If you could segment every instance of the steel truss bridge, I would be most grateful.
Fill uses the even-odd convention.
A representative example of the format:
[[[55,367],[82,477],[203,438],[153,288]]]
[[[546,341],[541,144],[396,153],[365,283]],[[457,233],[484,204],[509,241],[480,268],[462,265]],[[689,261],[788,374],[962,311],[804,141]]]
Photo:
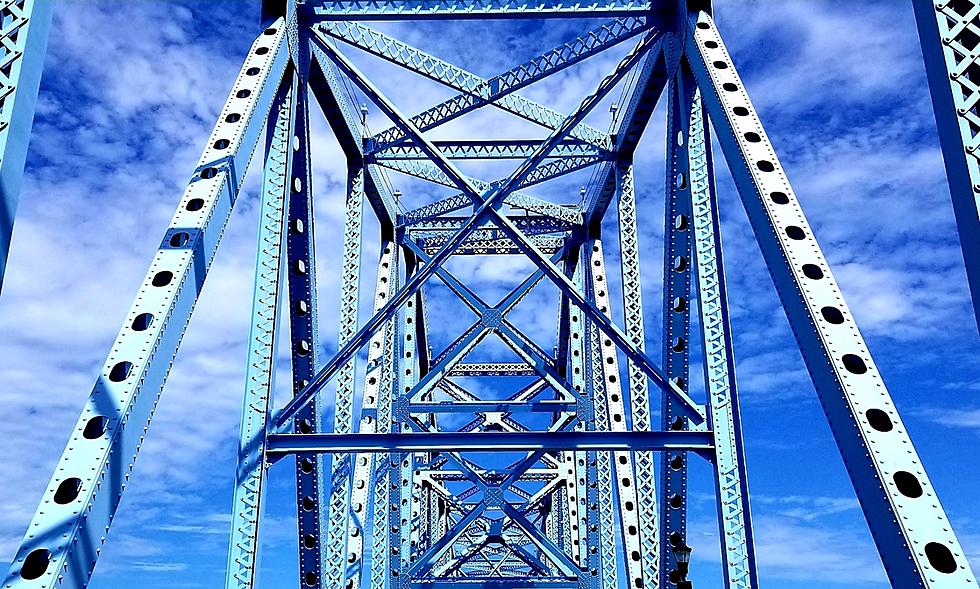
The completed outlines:
[[[264,148],[258,252],[226,588],[254,586],[268,466],[294,456],[301,587],[395,589],[508,588],[570,589],[687,587],[687,462],[706,461],[714,475],[725,587],[758,587],[709,132],[717,136],[892,585],[904,589],[977,587],[971,569],[713,21],[709,0],[364,1],[264,0],[262,29],[255,39],[3,584],[8,588],[86,587],[252,156]],[[922,0],[914,3],[973,294],[980,294],[978,129],[980,6],[976,0]],[[604,23],[508,71],[485,79],[392,37],[365,22],[468,19],[601,19]],[[0,7],[0,154],[2,261],[6,255],[38,87],[51,5],[43,0],[5,0]],[[308,118],[322,111],[339,142],[347,165],[338,352],[324,358],[317,335]],[[637,144],[659,101],[668,112],[662,358],[645,348],[638,228],[633,161]],[[353,47],[446,86],[457,95],[408,117],[347,57]],[[570,113],[561,113],[521,95],[522,89],[615,46],[624,57]],[[447,259],[463,256],[518,255],[535,268],[500,300],[486,300],[449,269]],[[478,109],[497,109],[540,126],[544,139],[433,141],[430,131]],[[470,326],[444,348],[435,350],[425,296],[438,283],[472,314]],[[545,350],[510,313],[543,282],[556,291],[554,346]],[[457,194],[412,208],[384,181],[387,169],[452,188]],[[544,201],[525,189],[584,168],[594,169],[596,181],[583,193]],[[271,410],[278,339],[289,338],[293,396],[280,411]],[[584,120],[629,75],[635,81],[610,130],[596,129]],[[458,162],[483,158],[519,162],[507,176],[486,182],[461,173]],[[389,119],[392,127],[368,134],[349,85]],[[370,320],[358,323],[358,277],[377,274]],[[515,354],[515,362],[478,356],[479,344],[496,339]],[[704,365],[705,399],[690,395],[692,359]],[[364,209],[376,215],[381,234],[363,234]],[[361,259],[361,245],[380,239],[379,259]],[[611,274],[620,274],[623,300],[613,300],[608,285]],[[703,358],[690,358],[691,340],[699,340]],[[504,395],[504,382],[524,383]],[[624,325],[611,318],[621,304]]]

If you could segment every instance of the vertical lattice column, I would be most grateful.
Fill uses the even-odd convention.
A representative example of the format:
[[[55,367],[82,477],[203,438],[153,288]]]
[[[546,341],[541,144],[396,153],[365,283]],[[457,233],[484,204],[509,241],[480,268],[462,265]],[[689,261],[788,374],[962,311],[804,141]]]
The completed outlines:
[[[631,161],[619,161],[616,167],[618,195],[618,215],[624,313],[626,332],[634,346],[642,351],[645,346],[644,313],[643,313],[636,199],[633,174],[633,165]],[[646,451],[635,452],[638,519],[639,517],[643,576],[649,582],[648,587],[655,587],[659,581],[660,559],[660,530],[657,498],[654,453]],[[649,431],[653,429],[647,376],[634,362],[628,362],[628,370],[631,425],[633,431]]]
[[[359,302],[359,283],[361,266],[362,218],[365,179],[363,165],[348,169],[345,205],[340,304],[339,345],[343,345],[353,337],[357,329]],[[348,512],[350,508],[351,462],[355,457],[347,454],[339,454],[332,457],[330,497],[326,540],[323,552],[323,561],[327,567],[325,575],[328,586],[339,587],[344,578],[344,568],[338,565],[347,557]],[[337,433],[349,433],[353,431],[354,410],[355,362],[353,358],[341,368],[337,378],[333,431]]]
[[[980,0],[913,0],[913,4],[935,112],[951,196],[976,314],[980,326],[980,151],[980,24]]]
[[[723,565],[727,589],[755,589],[758,585],[741,427],[739,404],[735,376],[735,365],[722,254],[720,226],[712,167],[710,140],[699,94],[691,102],[689,139],[692,222],[694,237],[694,256],[699,292],[698,298],[710,423],[715,443],[715,457],[714,464]]]
[[[22,175],[25,165],[39,87],[53,5],[52,0],[5,0],[0,3],[0,289],[2,286],[19,195]]]
[[[258,564],[260,518],[263,510],[266,472],[266,438],[271,399],[275,385],[275,364],[283,262],[286,203],[289,190],[287,173],[290,169],[291,147],[295,118],[296,76],[285,82],[267,124],[266,150],[252,309],[252,318],[247,356],[246,381],[240,430],[238,464],[232,511],[231,535],[229,541],[229,554],[225,585],[227,589],[249,589],[254,586]]]

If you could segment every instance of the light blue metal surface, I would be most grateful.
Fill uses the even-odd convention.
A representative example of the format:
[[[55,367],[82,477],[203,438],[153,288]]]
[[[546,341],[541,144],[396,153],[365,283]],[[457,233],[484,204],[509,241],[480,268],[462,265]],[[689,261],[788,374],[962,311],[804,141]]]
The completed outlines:
[[[5,588],[85,587],[90,577],[159,396],[245,174],[286,68],[288,57],[284,20],[280,19],[255,40],[171,223],[95,385],[4,582]]]
[[[714,464],[723,566],[726,588],[731,589],[753,589],[759,586],[753,538],[738,396],[735,378],[735,364],[727,298],[726,279],[722,256],[720,223],[712,167],[710,138],[699,94],[695,94],[690,102],[687,133],[691,220],[688,226],[693,234],[692,256],[695,263],[706,388],[709,400],[709,419],[715,445]]]
[[[271,463],[295,455],[300,588],[385,589],[654,589],[675,586],[673,547],[686,543],[687,455],[704,458],[714,471],[726,588],[758,587],[711,155],[704,107],[719,130],[719,138],[834,431],[889,574],[896,587],[976,587],[975,580],[891,404],[709,16],[688,23],[686,2],[326,1],[263,3],[263,15],[283,15],[256,42],[124,328],[6,579],[5,588],[84,587],[245,171],[264,127],[268,142],[238,474],[226,587],[254,588],[265,472]],[[578,17],[618,17],[499,75],[484,79],[353,20]],[[312,94],[337,138],[348,168],[341,258],[338,351],[323,365],[319,364],[308,97]],[[647,357],[641,287],[640,227],[655,221],[637,201],[633,152],[669,81],[663,370]],[[460,94],[409,119],[334,43],[343,42],[455,90]],[[522,97],[515,92],[632,38],[634,46],[568,116]],[[545,139],[462,139],[433,142],[427,131],[487,105],[536,124],[548,131]],[[491,305],[449,259],[465,256],[518,256],[534,267]],[[279,414],[270,415],[278,316],[288,311],[293,396]],[[615,199],[625,325],[616,325],[604,250],[604,218]],[[545,343],[516,308],[545,289],[557,304],[556,338]],[[688,395],[692,312],[698,315],[707,393],[705,406]],[[447,198],[404,197],[392,189],[387,169],[460,191]],[[595,179],[580,195],[541,189],[541,197],[518,191],[593,166]],[[455,161],[474,159],[520,160],[511,173],[491,182],[463,175]],[[606,133],[582,122],[625,79],[631,89]],[[365,202],[378,217],[380,253],[376,263],[362,260]],[[962,3],[938,6],[940,23],[959,33],[975,28]],[[372,136],[359,112],[358,91],[394,125]],[[371,318],[359,323],[359,279],[364,272],[376,272]],[[448,313],[474,314],[461,332],[445,335]],[[969,56],[943,37],[959,68]],[[659,391],[663,424],[652,424]],[[334,410],[331,427],[320,425],[329,405]],[[655,454],[663,456],[658,490]],[[909,476],[922,494],[909,493]]]
[[[291,139],[295,130],[295,101],[297,86],[294,80],[287,80],[273,106],[267,130],[266,151],[259,223],[258,245],[244,395],[240,431],[238,464],[234,496],[225,587],[231,589],[254,586],[258,567],[259,532],[266,475],[266,434],[270,403],[275,387],[275,360],[277,351],[280,298],[283,291],[283,268],[285,261],[285,227],[288,196],[290,190],[288,176],[292,154]]]
[[[977,320],[980,328],[980,152],[980,114],[976,109],[980,96],[980,53],[975,42],[980,33],[980,1],[914,0],[912,4],[915,12],[926,70],[928,76],[953,205]]]
[[[459,0],[455,1],[435,0],[340,0],[336,1],[318,0],[312,2],[316,16],[331,20],[385,20],[432,19],[458,19],[494,17],[501,18],[529,18],[570,17],[591,18],[599,16],[631,14],[642,15],[650,8],[649,0],[609,0],[575,1],[566,0],[530,1]]]
[[[31,131],[53,7],[51,0],[6,0],[0,4],[0,291],[3,282]]]

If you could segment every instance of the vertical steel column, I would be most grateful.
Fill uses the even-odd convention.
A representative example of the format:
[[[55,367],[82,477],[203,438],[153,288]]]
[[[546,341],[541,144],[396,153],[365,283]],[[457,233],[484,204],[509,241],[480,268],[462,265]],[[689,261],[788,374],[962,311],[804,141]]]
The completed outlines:
[[[389,538],[389,555],[388,586],[393,589],[400,587],[408,589],[410,580],[407,574],[410,556],[411,514],[415,496],[412,480],[413,454],[404,452],[389,454],[390,511],[387,522]],[[408,395],[416,383],[418,377],[417,356],[414,345],[417,296],[406,301],[401,314],[396,335],[397,347],[395,353],[397,360],[392,401],[392,407],[407,407]],[[390,431],[400,433],[408,429],[403,424],[408,421],[408,415],[398,411],[391,411]],[[410,258],[406,253],[406,274],[410,275],[414,269],[415,264],[408,264]]]
[[[977,587],[976,579],[889,395],[798,202],[710,16],[701,12],[688,40],[686,54],[694,73],[766,262],[829,422],[888,575],[894,587]]]
[[[362,223],[365,175],[363,166],[353,166],[349,164],[345,208],[340,301],[339,346],[343,346],[357,331],[361,261]],[[331,479],[326,540],[323,549],[326,587],[340,587],[344,579],[344,567],[340,565],[346,557],[351,485],[351,461],[357,457],[347,454],[339,454],[331,458]],[[337,378],[333,429],[333,433],[348,433],[353,432],[356,364],[354,355],[340,370]]]
[[[309,98],[310,45],[308,31],[300,25],[294,38],[296,67],[300,82],[297,92],[296,122],[292,145],[294,151],[289,172],[289,230],[287,234],[287,269],[289,296],[290,341],[293,391],[294,395],[303,389],[318,369],[319,341],[317,334],[317,316],[312,176],[310,167]],[[295,464],[297,503],[297,525],[300,587],[323,586],[322,570],[321,511],[326,505],[323,475],[323,456],[297,454]],[[293,417],[294,431],[298,433],[313,433],[321,430],[322,407],[318,398],[316,403],[307,406]]]
[[[579,543],[579,558],[582,571],[579,586],[591,589],[600,589],[602,580],[600,576],[601,560],[600,551],[600,524],[598,486],[598,470],[597,451],[575,451],[574,456],[578,490]],[[570,304],[568,311],[570,340],[568,344],[570,350],[571,382],[578,397],[577,413],[580,421],[574,428],[578,431],[596,431],[596,409],[593,397],[587,348],[589,335],[585,322],[585,315],[579,307]],[[584,258],[578,260],[573,275],[573,282],[580,292],[584,290],[587,262]]]
[[[599,581],[600,589],[617,589],[619,585],[619,562],[616,545],[615,516],[616,504],[614,498],[612,459],[610,452],[601,451],[596,453],[595,457],[597,472],[597,492],[599,527],[598,544],[590,544],[590,550],[598,546],[600,557],[600,565],[601,575]],[[586,333],[585,370],[586,393],[592,398],[594,406],[594,431],[610,431],[610,415],[603,374],[603,358],[600,340],[602,336],[589,319],[585,319]],[[583,254],[582,261],[586,268],[585,275],[586,285],[592,281],[592,274],[587,269],[590,256]]]
[[[176,212],[93,389],[3,584],[8,588],[83,588],[89,580],[130,473],[204,280],[288,63],[283,19],[278,20],[254,42]]]
[[[683,391],[688,392],[690,311],[691,271],[690,192],[688,174],[688,116],[693,88],[686,87],[681,76],[675,74],[670,82],[668,103],[666,179],[664,246],[663,334],[663,371]],[[663,455],[659,509],[661,513],[661,586],[666,588],[675,585],[670,574],[677,569],[672,547],[686,545],[687,487],[687,452],[670,452]],[[688,428],[687,419],[677,411],[677,403],[671,396],[663,395],[661,422],[663,430],[683,430]]]
[[[341,562],[329,563],[333,566],[344,567],[344,589],[353,589],[361,587],[364,552],[365,534],[372,533],[371,540],[373,546],[376,535],[369,519],[378,502],[372,495],[382,495],[387,501],[387,488],[379,485],[376,475],[376,463],[384,464],[386,456],[377,454],[352,456],[353,480],[347,521],[346,554]],[[385,350],[393,346],[392,322],[388,321],[372,337],[368,345],[368,354],[358,431],[363,434],[384,431],[385,426],[379,427],[384,405],[390,396],[392,372]],[[382,253],[379,261],[374,301],[375,312],[384,306],[395,291],[397,284],[397,248],[393,242],[384,240]],[[382,523],[386,512],[382,511]]]
[[[294,132],[296,77],[292,75],[290,80],[283,85],[267,124],[266,150],[252,309],[252,319],[247,357],[246,381],[240,430],[238,464],[233,502],[228,564],[225,583],[226,589],[251,589],[255,586],[259,547],[259,527],[263,509],[266,472],[266,437],[270,402],[275,386],[275,362],[277,351],[279,306],[285,245],[283,239],[289,186],[287,173],[290,168],[291,142]]]
[[[976,110],[980,99],[980,47],[976,44],[980,33],[980,0],[913,0],[912,4],[915,12],[948,180],[976,316],[980,326],[980,152],[980,113]]]
[[[719,217],[714,183],[710,139],[699,93],[692,100],[690,114],[689,150],[692,221],[694,237],[694,256],[699,294],[698,298],[710,423],[715,446],[714,464],[723,569],[727,589],[754,589],[759,587],[749,505],[749,500],[735,372],[735,365],[729,316]]]
[[[618,507],[618,518],[620,525],[620,537],[629,587],[636,589],[646,589],[645,568],[642,563],[643,555],[641,530],[652,522],[640,522],[632,452],[627,451],[603,452],[603,456],[612,457],[616,481],[615,503]],[[626,432],[628,428],[620,378],[617,350],[612,340],[603,334],[596,333],[599,350],[597,357],[599,364],[593,378],[602,381],[602,393],[600,405],[604,405],[608,413],[606,418],[609,431]],[[585,242],[586,255],[582,258],[589,261],[590,273],[588,277],[587,296],[599,311],[611,319],[610,298],[602,245],[598,237]],[[648,579],[655,587],[654,576]]]
[[[619,160],[615,168],[618,196],[618,216],[624,313],[626,333],[635,347],[643,352],[645,348],[645,336],[637,221],[637,213],[632,160]],[[656,484],[656,475],[654,453],[647,451],[634,452],[636,462],[637,504],[640,532],[643,575],[651,587],[658,586],[660,566],[660,531]],[[647,375],[633,362],[628,360],[628,370],[631,425],[633,431],[652,431],[652,422]]]
[[[389,532],[389,520],[390,512],[400,507],[392,503],[390,485],[394,482],[389,462],[397,454],[373,453],[372,476],[369,486],[374,498],[369,529],[371,533],[370,589],[395,589],[390,583],[392,561],[398,562],[391,550],[397,547],[392,543],[392,536]],[[398,309],[383,328],[384,342],[381,352],[382,378],[377,394],[375,413],[376,428],[370,433],[388,433],[392,431],[393,403],[400,381],[399,375],[400,359],[397,355],[400,349],[399,338],[402,309]],[[391,293],[384,294],[381,290],[387,281],[393,292],[397,292],[401,281],[400,254],[398,246],[393,242],[386,242],[382,257],[390,256],[389,278],[382,278],[380,271],[378,288],[382,299],[391,301]],[[365,418],[362,410],[362,427]],[[367,419],[372,419],[369,413]]]
[[[0,291],[2,286],[29,143],[42,71],[53,6],[52,0],[5,0],[0,7]]]

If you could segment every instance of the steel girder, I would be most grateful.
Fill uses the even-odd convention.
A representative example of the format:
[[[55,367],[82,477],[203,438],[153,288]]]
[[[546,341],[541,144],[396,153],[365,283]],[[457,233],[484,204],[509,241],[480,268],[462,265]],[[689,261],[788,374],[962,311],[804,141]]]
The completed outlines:
[[[278,325],[285,259],[284,237],[290,185],[288,174],[292,157],[291,140],[295,132],[295,114],[297,85],[293,79],[284,84],[274,105],[267,130],[266,155],[261,202],[257,257],[244,396],[240,434],[238,462],[225,586],[230,589],[254,586],[256,578],[260,520],[263,509],[267,446],[266,442],[267,418],[275,385],[275,358],[277,353]]]
[[[52,3],[45,0],[7,0],[0,5],[0,290],[3,282],[31,131],[40,81],[52,11]]]
[[[946,168],[949,186],[977,320],[980,327],[980,152],[980,113],[977,108],[980,97],[980,48],[975,41],[980,34],[980,2],[973,0],[954,2],[939,0],[914,0],[913,4]]]
[[[693,71],[761,249],[820,399],[891,582],[897,587],[976,587],[976,580],[895,407],[821,251],[710,16],[700,12],[684,53]]]
[[[315,15],[325,20],[385,20],[440,19],[501,18],[593,18],[599,16],[642,15],[651,8],[649,0],[598,0],[585,2],[560,0],[511,2],[484,0],[449,1],[439,0],[415,0],[409,1],[383,0],[318,0],[312,3]]]
[[[289,58],[284,19],[279,19],[255,40],[166,233],[74,430],[4,582],[4,587],[86,587],[162,389],[226,223],[238,195],[241,183],[274,101]]]
[[[758,587],[707,120],[710,115],[890,576],[901,588],[977,585],[847,310],[709,16],[702,14],[689,27],[685,15],[648,2],[312,2],[290,5],[253,46],[184,198],[6,580],[6,587],[85,587],[247,165],[265,126],[267,147],[248,366],[226,587],[254,587],[264,477],[269,466],[289,454],[296,457],[300,586],[358,589],[540,588],[601,589],[670,587],[677,580],[671,547],[685,543],[686,453],[706,458],[714,468],[726,587]],[[351,20],[602,16],[621,17],[487,81]],[[308,109],[308,92],[317,99],[347,158],[338,351],[325,365],[318,363]],[[669,84],[663,371],[646,356],[641,292],[640,219],[632,160],[637,143],[668,80]],[[460,95],[413,118],[405,117],[321,32],[459,90]],[[642,37],[611,74],[568,117],[515,95],[515,91],[628,39]],[[431,141],[425,131],[487,104],[537,122],[552,132],[541,141]],[[521,255],[536,268],[495,305],[489,305],[445,265],[453,255]],[[434,355],[424,293],[434,275],[477,319],[445,348]],[[553,352],[530,337],[511,313],[545,277],[557,289],[559,322]],[[372,317],[358,327],[363,202],[370,203],[382,227]],[[387,187],[382,165],[458,189],[461,193],[407,212]],[[598,163],[598,181],[581,204],[568,207],[516,191]],[[269,413],[278,314],[289,310],[293,397],[280,413]],[[601,221],[616,198],[625,330],[613,322]],[[588,113],[631,72],[637,84],[612,137],[581,123]],[[691,312],[699,313],[707,400],[703,408],[688,395]],[[452,159],[522,159],[508,177],[488,183],[462,174]],[[346,94],[350,81],[395,124],[370,138]],[[520,361],[478,357],[477,344],[493,332]],[[321,427],[325,384],[336,381],[332,428]],[[960,2],[941,24],[963,32],[972,26]],[[662,391],[663,428],[652,427],[654,391]],[[662,486],[657,490],[653,451],[664,454]],[[961,41],[953,50],[957,68],[969,57]],[[366,346],[362,387],[354,358]],[[505,392],[501,383],[522,378],[520,389]],[[504,214],[503,203],[527,215]],[[471,206],[469,217],[448,215]]]
[[[696,93],[691,99],[689,112],[687,169],[690,186],[690,223],[686,224],[678,217],[674,218],[675,228],[683,230],[690,226],[692,233],[692,255],[695,265],[706,388],[708,396],[710,424],[716,447],[714,464],[722,556],[726,587],[730,589],[749,589],[759,587],[749,504],[748,486],[742,438],[741,421],[735,374],[735,365],[727,299],[726,278],[723,262],[719,216],[714,184],[710,137],[700,95]]]
[[[541,142],[532,140],[495,141],[491,140],[470,140],[468,141],[436,141],[432,142],[450,159],[471,159],[475,160],[504,159],[526,159]],[[563,142],[554,149],[548,158],[563,158],[608,157],[609,153],[593,145],[580,141],[572,140]],[[410,144],[403,143],[372,152],[373,157],[376,161],[391,160],[424,160],[428,159],[421,150]]]

